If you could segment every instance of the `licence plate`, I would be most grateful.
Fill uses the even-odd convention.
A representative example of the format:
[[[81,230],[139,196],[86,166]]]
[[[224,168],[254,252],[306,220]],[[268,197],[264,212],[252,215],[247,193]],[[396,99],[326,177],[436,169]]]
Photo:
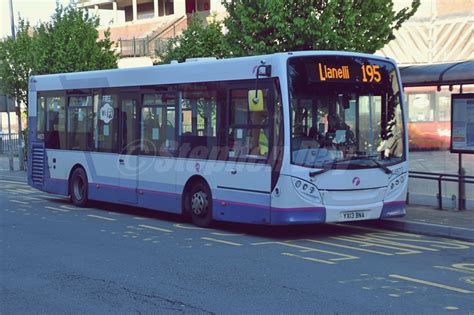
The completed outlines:
[[[364,220],[366,217],[366,211],[350,211],[348,212],[342,212],[341,215],[341,220],[345,221],[350,220]]]

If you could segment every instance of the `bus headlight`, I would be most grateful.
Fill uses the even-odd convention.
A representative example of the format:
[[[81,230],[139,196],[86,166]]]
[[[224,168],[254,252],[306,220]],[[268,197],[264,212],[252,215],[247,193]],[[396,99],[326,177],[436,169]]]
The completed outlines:
[[[302,180],[301,179],[292,177],[292,182],[295,189],[300,196],[308,201],[312,203],[321,203],[321,197],[319,192],[315,185],[309,182]]]
[[[399,191],[405,187],[405,182],[407,179],[407,174],[405,173],[391,180],[387,188],[386,194],[385,195],[385,199],[388,199],[395,196]]]

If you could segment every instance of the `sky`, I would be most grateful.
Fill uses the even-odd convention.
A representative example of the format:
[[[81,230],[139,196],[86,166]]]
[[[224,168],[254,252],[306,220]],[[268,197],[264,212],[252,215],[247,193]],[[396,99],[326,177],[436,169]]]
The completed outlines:
[[[56,2],[66,5],[70,4],[70,0],[12,0],[14,13],[15,25],[18,21],[18,15],[27,20],[33,25],[35,25],[41,21],[49,21],[56,7]],[[9,4],[10,0],[0,0],[0,38],[7,36],[11,36],[10,11]]]

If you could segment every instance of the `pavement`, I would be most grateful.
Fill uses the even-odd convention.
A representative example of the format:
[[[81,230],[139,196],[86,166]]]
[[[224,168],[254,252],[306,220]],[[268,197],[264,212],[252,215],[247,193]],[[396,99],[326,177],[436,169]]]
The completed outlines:
[[[474,241],[474,210],[441,210],[427,206],[413,205],[409,204],[406,211],[406,216],[399,218],[387,219],[357,223],[362,225],[373,226],[380,228],[427,235],[453,238],[470,241]]]
[[[407,208],[407,213],[404,217],[400,218],[387,219],[371,221],[355,222],[350,224],[352,224],[401,231],[436,236],[460,239],[470,241],[474,241],[474,210],[464,210],[460,211],[451,209],[447,210],[440,210],[432,207],[415,205],[410,204]],[[0,163],[0,180],[9,180],[14,181],[27,182],[26,176],[26,172],[17,170],[11,171],[6,167],[1,168],[4,163]]]

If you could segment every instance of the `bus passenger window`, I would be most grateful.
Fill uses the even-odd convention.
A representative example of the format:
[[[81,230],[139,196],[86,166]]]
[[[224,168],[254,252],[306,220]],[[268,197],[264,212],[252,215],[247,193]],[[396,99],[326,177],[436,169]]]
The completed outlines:
[[[44,124],[45,118],[45,109],[46,97],[42,96],[38,96],[37,111],[37,126],[36,124],[37,138],[39,140],[44,140],[45,122]]]
[[[94,112],[95,116],[94,123],[94,144],[97,151],[104,152],[116,152],[118,143],[118,119],[119,121],[118,108],[117,95],[109,94],[104,94],[100,95],[95,95],[94,106]]]
[[[181,96],[180,110],[181,114],[180,147],[180,157],[192,157],[204,159],[217,157],[210,156],[210,153],[217,144],[217,109],[225,103],[225,91],[223,87],[216,83],[201,83],[203,84],[184,85],[180,86]]]
[[[150,94],[144,95],[143,105],[141,112],[141,131],[140,150],[142,154],[153,155],[161,155],[168,156],[173,155],[175,150],[177,149],[176,136],[176,114],[175,99],[174,94],[170,93],[165,94]],[[154,106],[155,103],[159,106]]]
[[[46,113],[45,140],[45,144],[47,148],[59,149],[66,149],[66,111],[64,99],[64,96],[51,96],[46,98]]]
[[[92,136],[92,125],[93,121],[92,104],[92,96],[73,96],[69,98],[67,119],[68,149],[87,151],[93,149]]]

